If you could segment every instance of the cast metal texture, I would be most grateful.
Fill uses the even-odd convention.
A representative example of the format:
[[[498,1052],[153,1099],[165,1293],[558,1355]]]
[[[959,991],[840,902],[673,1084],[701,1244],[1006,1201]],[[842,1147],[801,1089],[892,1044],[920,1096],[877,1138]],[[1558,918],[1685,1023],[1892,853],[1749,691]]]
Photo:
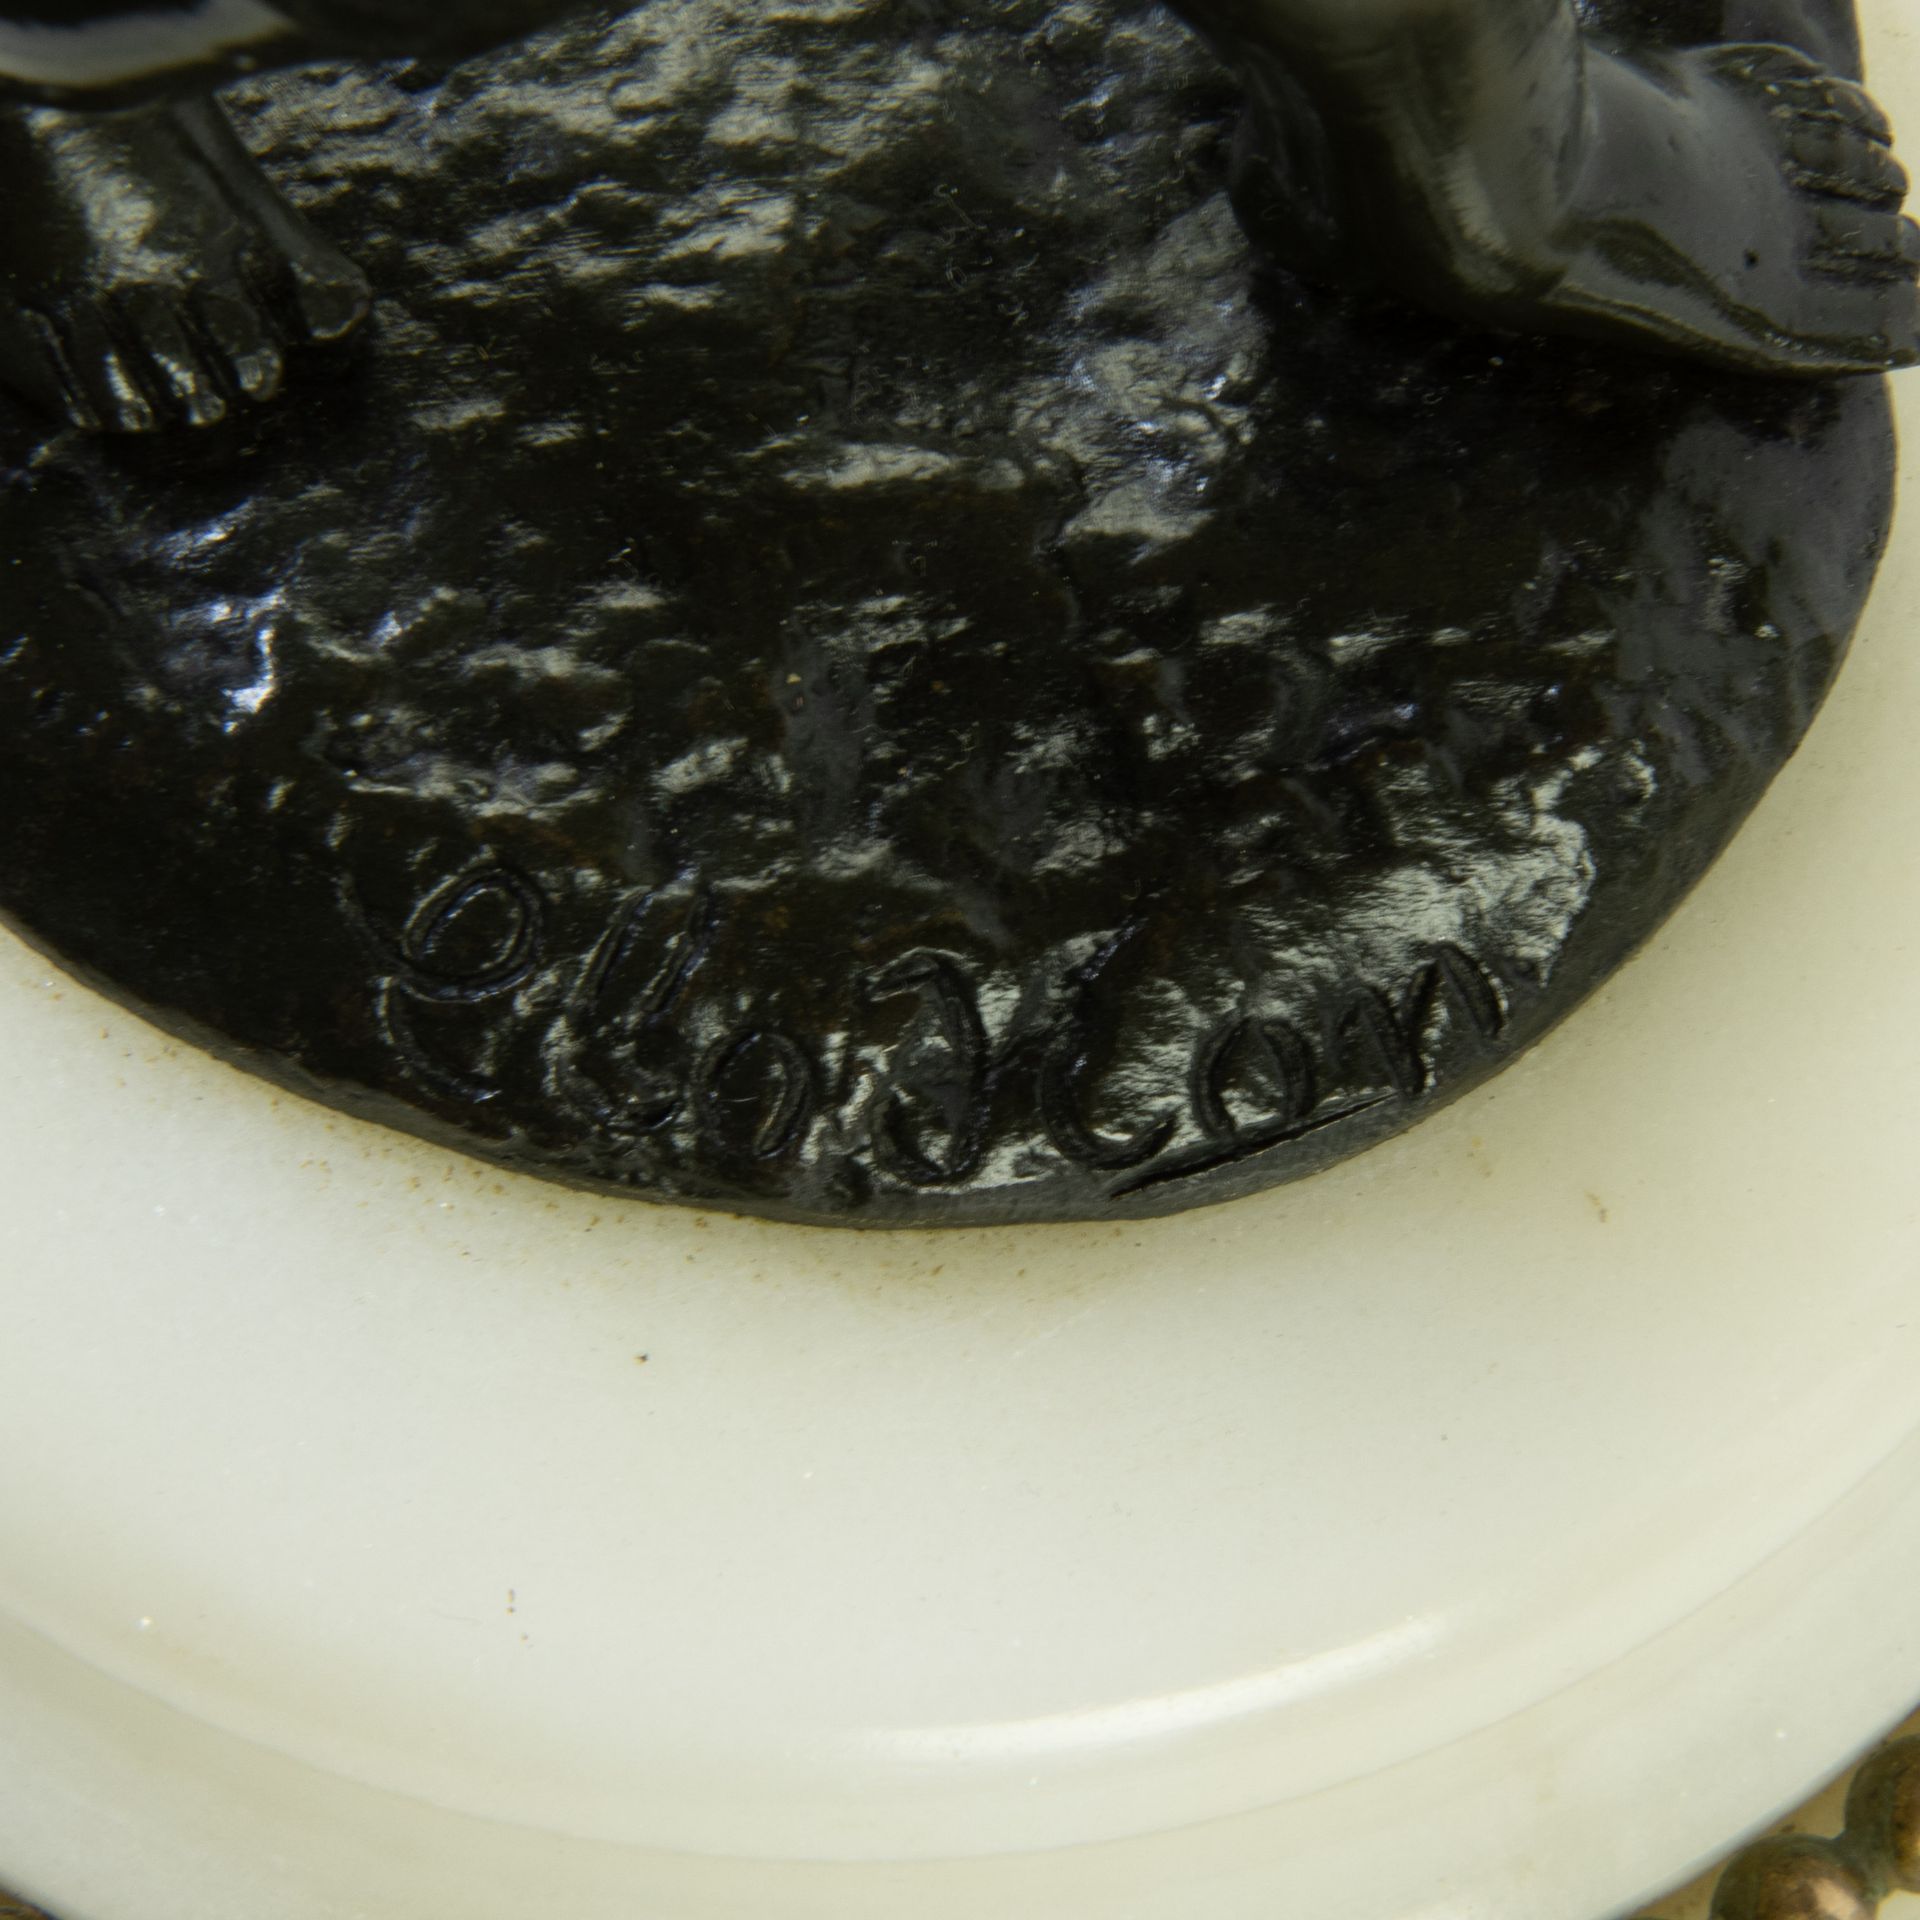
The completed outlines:
[[[1681,900],[1797,745],[1835,674],[1873,574],[1889,515],[1892,441],[1882,386],[1768,384],[1607,351],[1460,332],[1422,316],[1260,277],[1225,197],[1231,89],[1174,19],[1139,3],[663,0],[452,71],[332,69],[255,85],[234,112],[281,185],[362,259],[383,297],[367,342],[246,425],[143,448],[6,420],[0,442],[0,910],[30,938],[164,1025],[329,1103],[536,1173],[633,1195],[863,1227],[1097,1218],[1176,1210],[1307,1174],[1405,1127],[1492,1073],[1576,1006]]]

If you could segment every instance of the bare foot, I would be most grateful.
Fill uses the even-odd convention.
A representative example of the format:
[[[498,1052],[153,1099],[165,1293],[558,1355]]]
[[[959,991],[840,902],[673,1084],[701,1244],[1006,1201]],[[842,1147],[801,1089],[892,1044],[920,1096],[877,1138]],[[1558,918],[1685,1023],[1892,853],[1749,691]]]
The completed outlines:
[[[1909,179],[1889,150],[1892,130],[1866,93],[1797,52],[1770,46],[1720,46],[1667,56],[1652,67],[1591,53],[1586,71],[1594,133],[1557,246],[1569,256],[1565,272],[1545,298],[1542,322],[1654,342],[1764,372],[1819,375],[1879,371],[1920,362],[1920,227],[1900,213]]]
[[[261,175],[215,104],[197,102],[106,114],[12,107],[0,111],[0,325],[0,382],[88,430],[131,434],[217,424],[239,403],[270,400],[282,387],[287,349],[341,340],[357,328],[370,308],[369,286],[359,270],[317,236]]]
[[[1900,211],[1908,187],[1885,119],[1863,91],[1805,54],[1772,44],[1619,50],[1587,36],[1566,0],[1177,0],[1247,78],[1250,105],[1237,168],[1236,199],[1248,226],[1276,257],[1312,277],[1386,287],[1471,321],[1623,339],[1760,372],[1815,376],[1884,370],[1920,361],[1920,231]]]

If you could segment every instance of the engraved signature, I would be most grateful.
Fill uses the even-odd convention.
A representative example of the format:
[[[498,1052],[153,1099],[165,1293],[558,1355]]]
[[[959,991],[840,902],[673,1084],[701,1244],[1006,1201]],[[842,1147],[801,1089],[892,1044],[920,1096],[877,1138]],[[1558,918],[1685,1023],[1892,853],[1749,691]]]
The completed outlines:
[[[1456,945],[1442,944],[1392,990],[1362,982],[1311,1021],[1236,1011],[1193,1042],[1184,1082],[1122,1133],[1096,1123],[1101,1065],[1116,1036],[1107,980],[1144,929],[1129,921],[1056,982],[1042,1031],[994,1037],[975,970],[957,953],[922,948],[853,976],[849,998],[854,1023],[891,1007],[895,1039],[872,1052],[873,1072],[830,1095],[821,1040],[751,1017],[696,1045],[684,1017],[696,979],[723,928],[725,906],[710,887],[649,892],[624,902],[580,951],[557,951],[549,905],[531,879],[492,861],[432,887],[390,936],[362,915],[382,955],[373,995],[380,1032],[410,1077],[437,1097],[475,1106],[502,1098],[503,1082],[436,1045],[429,1031],[435,1011],[484,1009],[502,1023],[543,1020],[560,1038],[545,1049],[553,1081],[604,1115],[611,1129],[637,1140],[683,1126],[704,1149],[731,1162],[776,1166],[796,1155],[823,1117],[863,1146],[876,1175],[903,1188],[963,1187],[983,1170],[1011,1099],[1064,1161],[1114,1180],[1109,1194],[1119,1200],[1217,1172],[1432,1092],[1441,1045],[1453,1034],[1484,1053],[1501,1048],[1511,1022],[1510,992],[1486,965]],[[524,1007],[525,990],[557,968],[568,983],[559,999]]]

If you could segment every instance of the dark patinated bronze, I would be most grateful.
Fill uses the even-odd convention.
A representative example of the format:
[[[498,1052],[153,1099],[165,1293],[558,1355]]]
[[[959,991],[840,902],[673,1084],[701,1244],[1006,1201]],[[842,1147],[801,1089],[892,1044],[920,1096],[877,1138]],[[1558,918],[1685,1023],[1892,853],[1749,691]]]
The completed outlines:
[[[171,1028],[330,1103],[529,1170],[628,1194],[873,1227],[1126,1216],[1230,1197],[1314,1170],[1413,1123],[1543,1034],[1653,930],[1713,859],[1802,736],[1844,655],[1888,522],[1893,446],[1880,382],[1801,378],[1898,364],[1913,348],[1911,235],[1842,4],[1481,9],[1516,73],[1575,28],[1586,68],[1652,73],[1727,155],[1738,120],[1751,231],[1691,195],[1599,206],[1443,228],[1464,199],[1416,195],[1401,146],[1364,150],[1365,105],[1330,41],[1265,41],[1266,7],[1194,4],[1216,50],[1144,0],[763,7],[754,0],[674,0],[466,62],[318,68],[243,83],[224,117],[200,101],[14,109],[14,175],[72,211],[63,251],[13,203],[10,376],[22,397],[0,424],[0,910],[27,936]],[[143,187],[161,216],[137,233],[104,210]]]

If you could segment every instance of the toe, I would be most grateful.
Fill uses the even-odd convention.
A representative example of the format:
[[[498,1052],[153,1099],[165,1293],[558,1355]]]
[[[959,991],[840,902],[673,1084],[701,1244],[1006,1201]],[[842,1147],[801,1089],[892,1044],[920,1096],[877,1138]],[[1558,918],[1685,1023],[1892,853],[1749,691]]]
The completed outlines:
[[[326,344],[344,339],[362,326],[372,308],[371,284],[359,270],[342,261],[338,270],[314,271],[303,262],[293,262],[294,297],[309,341]]]
[[[242,295],[226,291],[205,291],[195,303],[194,318],[199,333],[230,390],[249,401],[262,402],[275,398],[285,382],[285,361],[279,345],[257,307]]]
[[[303,344],[328,345],[347,339],[364,323],[372,308],[372,289],[367,277],[351,261],[323,246],[297,244],[298,233],[268,234],[266,245],[251,251],[247,263],[249,284],[278,319],[290,339]]]
[[[1814,271],[1842,279],[1911,280],[1920,275],[1920,227],[1912,219],[1861,208],[1832,205],[1822,208],[1816,216],[1816,239],[1808,260]]]
[[[131,356],[119,345],[109,345],[97,360],[95,390],[104,404],[102,409],[110,430],[131,435],[152,434],[160,429],[161,421],[158,409],[137,378]]]
[[[1707,61],[1713,70],[1728,79],[1770,90],[1817,83],[1826,73],[1817,60],[1799,50],[1779,45],[1732,43],[1707,50]]]
[[[8,385],[82,431],[92,433],[101,431],[102,420],[78,379],[66,341],[51,318],[36,308],[22,307],[9,311],[0,323],[0,354],[4,355]]]
[[[193,427],[214,426],[227,416],[227,404],[212,373],[179,308],[168,294],[152,288],[131,291],[121,303],[121,332],[136,341],[148,364],[148,383]]]
[[[1920,283],[1909,281],[1887,289],[1880,328],[1887,343],[1886,365],[1890,368],[1904,368],[1920,363]]]
[[[1787,146],[1789,178],[1801,190],[1885,212],[1896,212],[1903,203],[1910,187],[1907,172],[1888,150],[1855,129],[1834,124],[1805,123],[1794,129]]]
[[[1912,364],[1920,355],[1920,285],[1911,280],[1893,281],[1845,280],[1836,278],[1816,285],[1821,289],[1805,315],[1808,339],[1833,371],[1882,371]]]
[[[1818,68],[1809,74],[1748,82],[1765,95],[1775,118],[1790,125],[1801,122],[1823,123],[1848,128],[1883,147],[1893,144],[1893,127],[1885,113],[1863,88]]]
[[[145,434],[157,431],[162,424],[160,411],[138,376],[135,359],[102,313],[86,307],[69,314],[61,328],[79,388],[101,431],[126,434]]]
[[[1883,146],[1892,145],[1894,134],[1892,124],[1883,110],[1863,88],[1849,81],[1831,75],[1826,77],[1823,92],[1828,110],[1872,140]]]

